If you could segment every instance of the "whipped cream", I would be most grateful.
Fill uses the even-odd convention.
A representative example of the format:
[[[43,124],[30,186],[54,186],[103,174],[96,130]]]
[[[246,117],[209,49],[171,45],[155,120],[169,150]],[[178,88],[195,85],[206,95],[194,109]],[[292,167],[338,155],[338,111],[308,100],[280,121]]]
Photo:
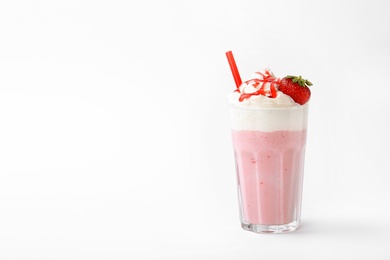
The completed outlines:
[[[268,69],[262,70],[264,71],[257,72],[252,75],[251,79],[242,83],[238,89],[229,95],[229,103],[233,105],[245,107],[283,107],[300,106],[289,96],[278,90],[280,79],[276,78],[272,72]]]
[[[229,93],[228,98],[229,104],[234,106],[252,108],[278,108],[297,107],[301,106],[294,101],[291,97],[279,91],[276,91],[276,98],[271,98],[266,96],[260,95],[253,95],[249,98],[239,101],[242,93],[238,92]]]
[[[274,77],[271,71],[267,69],[253,74],[251,79],[242,83],[240,87],[228,95],[228,101],[231,109],[231,114],[232,130],[262,131],[266,132],[277,131],[297,131],[306,129],[307,123],[308,104],[302,105],[298,104],[289,96],[278,90],[280,79]]]

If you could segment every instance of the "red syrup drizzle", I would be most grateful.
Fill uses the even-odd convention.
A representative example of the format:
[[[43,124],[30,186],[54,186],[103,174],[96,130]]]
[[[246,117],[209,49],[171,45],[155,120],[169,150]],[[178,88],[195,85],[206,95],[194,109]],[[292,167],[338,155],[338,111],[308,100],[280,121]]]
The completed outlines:
[[[254,95],[262,95],[266,96],[270,98],[274,98],[277,96],[276,89],[275,85],[279,84],[281,80],[279,78],[275,78],[270,72],[270,71],[266,70],[265,73],[257,72],[255,73],[262,76],[262,79],[256,79],[258,78],[248,80],[243,83],[248,84],[252,84],[256,89],[261,83],[261,87],[255,92],[251,93],[242,93],[239,98],[240,103],[241,102],[245,99],[249,98]],[[270,82],[270,90],[268,93],[265,89],[265,85]],[[236,89],[235,92],[240,92],[239,89]]]

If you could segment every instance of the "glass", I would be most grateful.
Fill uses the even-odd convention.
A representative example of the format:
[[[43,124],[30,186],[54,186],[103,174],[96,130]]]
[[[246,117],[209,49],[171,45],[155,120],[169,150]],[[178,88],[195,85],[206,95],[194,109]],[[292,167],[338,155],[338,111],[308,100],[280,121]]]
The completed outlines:
[[[306,141],[308,109],[308,104],[286,108],[251,108],[234,105],[230,106],[233,145],[235,158],[241,225],[243,229],[259,233],[278,233],[296,230],[300,223],[304,165]]]

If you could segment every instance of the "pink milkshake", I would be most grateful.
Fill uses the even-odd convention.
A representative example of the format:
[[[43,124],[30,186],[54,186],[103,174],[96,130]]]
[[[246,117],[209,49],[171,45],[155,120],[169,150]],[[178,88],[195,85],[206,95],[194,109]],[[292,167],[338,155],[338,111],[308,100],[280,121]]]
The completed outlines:
[[[229,101],[232,129],[232,135],[236,168],[239,200],[241,225],[244,229],[260,233],[260,232],[277,233],[295,230],[299,225],[300,221],[304,164],[306,141],[308,106],[302,95],[297,98],[293,93],[286,94],[281,91],[286,88],[284,79],[277,79],[269,69],[253,74],[251,79],[242,83],[238,80],[237,88],[229,97]],[[294,78],[287,82],[294,80],[292,84],[305,80],[300,77]],[[285,92],[290,91],[289,87]]]
[[[292,223],[297,220],[300,213],[301,189],[303,174],[303,166],[306,134],[306,130],[300,131],[277,131],[271,132],[249,131],[233,131],[233,142],[237,167],[239,188],[241,192],[241,201],[243,222],[248,223],[264,225],[281,225]]]

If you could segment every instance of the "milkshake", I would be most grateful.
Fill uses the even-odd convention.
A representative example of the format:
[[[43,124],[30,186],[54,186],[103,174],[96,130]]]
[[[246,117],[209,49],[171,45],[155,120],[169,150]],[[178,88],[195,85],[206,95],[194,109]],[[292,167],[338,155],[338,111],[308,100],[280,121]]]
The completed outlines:
[[[249,80],[241,82],[235,78],[237,89],[228,96],[231,119],[232,135],[237,178],[241,224],[242,228],[259,233],[263,232],[276,233],[295,230],[299,226],[300,220],[304,163],[306,142],[308,107],[307,101],[310,97],[307,86],[312,84],[300,77],[289,76],[281,79],[274,76],[271,70],[267,69],[253,74]],[[292,90],[297,84],[306,89],[297,95],[297,90]]]

